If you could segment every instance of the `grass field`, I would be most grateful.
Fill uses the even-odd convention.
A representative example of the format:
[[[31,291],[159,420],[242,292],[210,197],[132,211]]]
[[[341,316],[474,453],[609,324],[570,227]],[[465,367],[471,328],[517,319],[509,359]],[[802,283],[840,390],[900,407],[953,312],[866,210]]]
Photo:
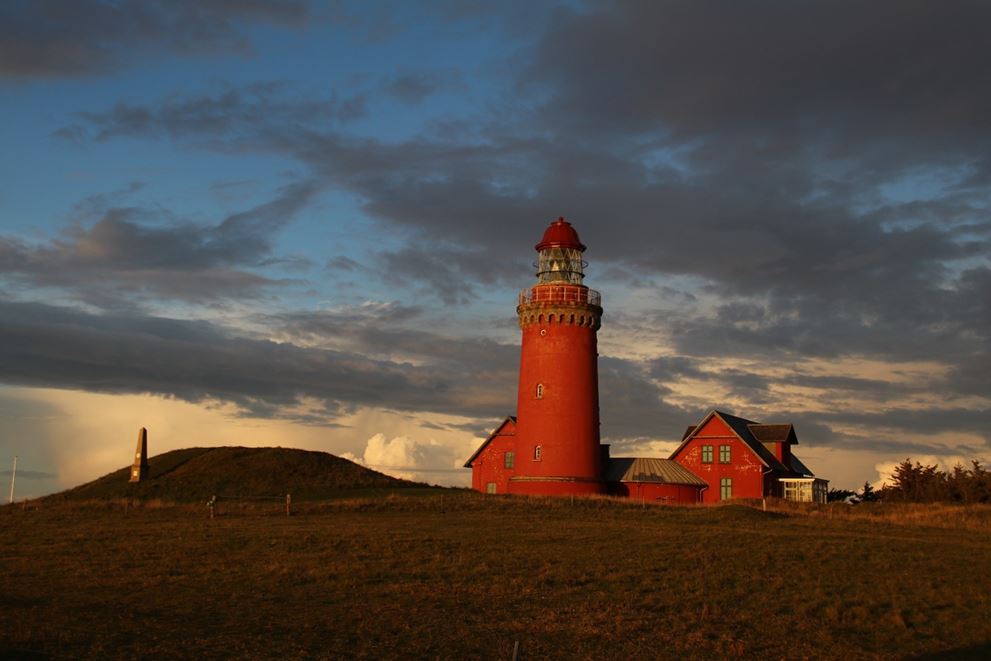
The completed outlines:
[[[225,506],[212,521],[202,505],[130,507],[125,516],[122,503],[48,503],[0,508],[0,656],[19,658],[233,657],[238,658],[510,658],[517,640],[524,658],[901,658],[927,655],[986,658],[991,651],[991,508],[956,509],[953,516],[934,508],[797,508],[766,512],[740,505],[689,508],[648,506],[605,500],[525,499],[450,493],[423,497],[396,496],[304,503],[288,518],[275,505]]]

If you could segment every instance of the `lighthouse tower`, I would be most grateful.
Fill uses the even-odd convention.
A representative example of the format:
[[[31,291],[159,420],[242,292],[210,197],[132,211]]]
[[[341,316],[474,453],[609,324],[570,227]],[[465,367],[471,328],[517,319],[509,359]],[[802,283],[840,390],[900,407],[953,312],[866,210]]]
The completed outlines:
[[[516,428],[515,474],[508,482],[508,492],[517,494],[576,495],[603,493],[600,451],[597,362],[597,337],[602,311],[600,294],[583,284],[585,263],[581,257],[585,249],[575,229],[562,217],[549,226],[538,244],[537,283],[520,293],[517,310],[522,337]]]

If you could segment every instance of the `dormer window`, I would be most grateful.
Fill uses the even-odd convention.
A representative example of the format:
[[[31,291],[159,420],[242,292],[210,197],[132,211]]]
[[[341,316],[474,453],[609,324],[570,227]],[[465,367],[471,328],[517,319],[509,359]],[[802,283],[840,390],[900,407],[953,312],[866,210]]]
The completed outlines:
[[[535,395],[536,399],[542,399],[544,391],[544,387],[543,384],[537,384],[536,386],[536,390]]]

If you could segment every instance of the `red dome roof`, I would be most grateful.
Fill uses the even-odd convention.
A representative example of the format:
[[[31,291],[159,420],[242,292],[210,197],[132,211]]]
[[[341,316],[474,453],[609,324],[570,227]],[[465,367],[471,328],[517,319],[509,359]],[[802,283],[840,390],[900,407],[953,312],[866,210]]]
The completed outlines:
[[[582,244],[576,231],[569,222],[565,221],[564,217],[560,217],[550,225],[545,232],[540,242],[534,247],[539,251],[549,248],[571,248],[583,251],[587,248]]]

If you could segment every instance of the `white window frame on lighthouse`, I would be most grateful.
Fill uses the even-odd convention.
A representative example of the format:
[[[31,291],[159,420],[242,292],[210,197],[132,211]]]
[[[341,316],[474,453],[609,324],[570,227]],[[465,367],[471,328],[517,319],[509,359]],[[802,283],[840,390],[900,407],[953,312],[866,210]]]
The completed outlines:
[[[534,448],[533,461],[542,461],[542,446],[537,444]]]
[[[542,383],[537,383],[535,391],[535,399],[542,399],[544,392],[544,387]]]

